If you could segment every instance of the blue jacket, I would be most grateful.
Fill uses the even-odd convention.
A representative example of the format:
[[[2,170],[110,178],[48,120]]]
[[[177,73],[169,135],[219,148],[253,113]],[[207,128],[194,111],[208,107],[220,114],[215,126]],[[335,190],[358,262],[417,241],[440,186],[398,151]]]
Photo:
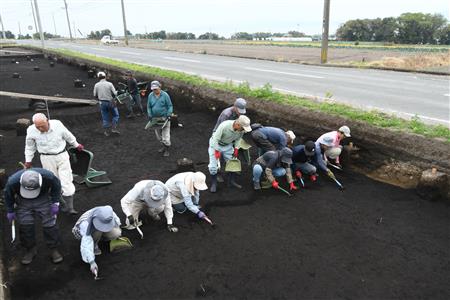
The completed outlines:
[[[258,129],[260,132],[264,134],[271,143],[275,146],[277,150],[280,150],[287,146],[287,140],[285,132],[282,129],[274,127],[260,127],[262,128]]]
[[[160,96],[157,98],[154,93],[155,92],[150,93],[148,97],[147,107],[148,115],[149,118],[158,117],[169,117],[172,115],[173,111],[173,107],[170,96],[166,92],[161,90]]]
[[[293,155],[292,157],[293,163],[305,163],[311,161],[311,157],[307,156],[304,151],[305,147],[304,145],[298,145],[293,148]]]
[[[316,143],[315,146],[315,154],[312,159],[312,163],[317,167],[321,169],[322,171],[326,172],[328,169],[327,165],[323,158],[322,151],[319,143]]]
[[[37,172],[41,174],[42,178],[42,183],[41,190],[39,196],[50,193],[51,201],[53,203],[59,203],[61,195],[61,184],[59,179],[51,172],[47,170],[40,168],[34,168],[30,169]],[[16,195],[20,195],[20,179],[25,170],[20,170],[9,177],[5,187],[5,201],[7,212],[14,212],[14,206]]]

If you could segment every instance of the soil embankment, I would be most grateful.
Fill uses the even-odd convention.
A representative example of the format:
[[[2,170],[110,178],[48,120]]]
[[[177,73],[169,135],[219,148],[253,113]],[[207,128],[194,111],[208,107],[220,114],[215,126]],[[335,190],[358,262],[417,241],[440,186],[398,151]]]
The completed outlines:
[[[78,242],[72,238],[71,229],[77,218],[60,215],[58,219],[63,241],[62,251],[66,260],[61,264],[52,266],[38,228],[39,254],[30,266],[21,266],[19,247],[10,246],[9,228],[2,217],[3,260],[8,272],[7,283],[13,299],[126,299],[135,298],[188,299],[205,297],[211,299],[271,299],[410,298],[449,299],[450,293],[448,283],[450,262],[448,258],[450,211],[446,203],[423,201],[412,191],[375,181],[350,170],[336,174],[348,189],[340,193],[334,184],[322,175],[314,185],[307,181],[308,188],[289,198],[272,189],[255,194],[252,189],[250,169],[245,168],[238,180],[244,185],[242,190],[228,189],[221,183],[218,193],[201,192],[201,204],[217,226],[215,231],[189,214],[175,215],[174,223],[181,229],[177,234],[168,233],[163,220],[158,223],[144,217],[144,239],[140,240],[136,231],[123,231],[134,243],[134,249],[111,255],[103,245],[104,253],[97,260],[103,281],[95,281],[80,258]],[[120,199],[137,181],[148,178],[166,180],[175,173],[177,159],[188,157],[196,163],[197,169],[206,173],[208,140],[220,109],[232,102],[235,95],[189,87],[177,82],[160,79],[165,89],[171,94],[175,108],[184,127],[172,130],[173,145],[169,159],[162,159],[157,152],[159,145],[152,133],[144,130],[146,118],[124,119],[125,108],[121,107],[121,136],[103,137],[98,107],[61,104],[53,104],[50,108],[51,118],[60,119],[88,149],[95,153],[93,168],[106,171],[114,184],[94,189],[78,185],[75,201],[77,209],[82,212],[97,205],[111,205],[121,218]],[[95,79],[88,79],[86,68],[71,60],[71,65],[59,63],[50,69],[47,60],[37,59],[40,71],[32,71],[34,65],[24,60],[17,64],[0,60],[1,89],[17,92],[65,96],[90,99]],[[256,121],[294,129],[301,138],[314,137],[339,124],[315,115],[249,99],[249,117]],[[23,160],[24,137],[16,137],[15,119],[30,118],[34,111],[28,108],[28,101],[0,98],[0,134],[4,135],[0,164],[10,174],[18,169],[17,162]],[[353,143],[363,148],[360,152],[362,159],[375,155],[389,155],[381,143],[367,144],[365,138],[358,138]],[[85,88],[73,88],[73,80],[78,78],[84,80]],[[356,137],[362,133],[356,124],[350,124]],[[11,79],[11,72],[22,73],[22,79]],[[301,119],[318,122],[303,125]],[[119,78],[110,68],[115,84]],[[374,133],[366,138],[377,138]],[[40,166],[36,158],[33,164]]]

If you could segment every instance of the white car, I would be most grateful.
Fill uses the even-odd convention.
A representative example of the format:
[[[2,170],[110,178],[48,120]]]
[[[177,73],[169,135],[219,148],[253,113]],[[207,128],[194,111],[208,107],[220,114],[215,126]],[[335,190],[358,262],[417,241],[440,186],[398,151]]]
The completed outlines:
[[[102,37],[101,42],[102,44],[106,45],[115,44],[119,44],[119,41],[111,38],[111,36],[107,35],[106,35]]]

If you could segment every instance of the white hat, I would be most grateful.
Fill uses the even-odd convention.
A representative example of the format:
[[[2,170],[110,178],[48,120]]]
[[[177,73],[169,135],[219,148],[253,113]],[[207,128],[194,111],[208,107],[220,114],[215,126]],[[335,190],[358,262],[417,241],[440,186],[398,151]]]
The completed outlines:
[[[240,115],[238,119],[236,120],[241,126],[244,130],[246,132],[251,132],[252,130],[251,126],[250,125],[250,120],[247,116],[243,115]]]
[[[292,132],[294,131],[289,130],[285,132],[287,133],[286,134],[291,141],[292,142],[294,141],[296,137],[294,133]]]
[[[151,84],[151,90],[160,89],[161,85],[159,81],[152,81]]]
[[[208,188],[205,182],[206,182],[206,176],[205,174],[201,172],[197,172],[193,173],[194,172],[189,172],[184,181],[185,184],[189,192],[193,195],[194,195],[194,189],[200,190],[204,190],[208,189]]]
[[[101,71],[97,73],[97,77],[105,77],[106,79],[106,73]]]
[[[349,127],[344,125],[345,126],[341,126],[339,129],[339,132],[341,132],[347,137],[351,137],[350,133],[350,129]]]

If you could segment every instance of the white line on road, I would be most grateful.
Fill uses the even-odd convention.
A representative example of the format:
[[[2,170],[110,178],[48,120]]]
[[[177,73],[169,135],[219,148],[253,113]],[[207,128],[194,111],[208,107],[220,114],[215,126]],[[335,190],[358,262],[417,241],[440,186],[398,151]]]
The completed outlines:
[[[295,76],[312,78],[321,79],[326,78],[324,77],[318,76],[305,74],[293,73],[289,72],[277,71],[272,70],[264,69],[249,67],[245,67],[245,69],[250,70],[258,71],[262,72],[266,72],[271,73],[288,75]]]
[[[142,54],[133,52],[125,51],[119,51],[119,53],[127,54],[134,55],[138,55],[138,56]]]
[[[106,51],[106,49],[93,47],[92,49],[96,50],[105,51]]]
[[[450,94],[444,94],[445,97],[450,97]]]
[[[199,63],[201,62],[197,60],[187,59],[172,57],[162,57],[165,59],[170,60],[181,61],[188,62]]]

